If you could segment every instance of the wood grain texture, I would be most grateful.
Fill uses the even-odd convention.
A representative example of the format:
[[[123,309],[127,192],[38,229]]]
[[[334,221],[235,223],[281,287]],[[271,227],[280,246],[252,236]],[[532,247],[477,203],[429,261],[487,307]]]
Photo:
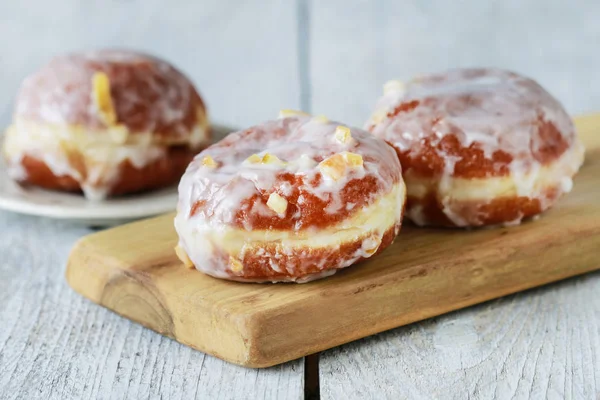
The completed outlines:
[[[263,370],[250,370],[230,364],[187,347],[118,316],[92,303],[73,292],[64,281],[64,267],[70,247],[81,235],[89,233],[89,229],[51,220],[28,217],[0,212],[0,383],[0,399],[146,399],[150,398],[179,399],[235,399],[240,398],[299,399],[303,397],[304,373],[302,360]]]
[[[595,22],[600,12],[600,2],[581,0],[566,2],[559,0],[545,0],[542,13],[538,0],[507,0],[500,2],[478,1],[449,2],[445,1],[410,1],[310,0],[310,65],[312,112],[358,126],[364,124],[376,101],[382,94],[382,85],[389,79],[407,80],[416,75],[458,67],[491,66],[511,69],[533,77],[564,103],[570,113],[579,114],[600,109],[600,75],[596,72],[600,62],[600,52],[586,50],[596,47],[600,40],[600,25]]]
[[[75,290],[93,301],[181,342],[231,362],[252,367],[266,367],[329,348],[379,332],[495,298],[600,268],[597,252],[600,242],[600,205],[597,200],[600,169],[600,115],[578,119],[578,129],[588,148],[586,163],[576,178],[574,190],[541,218],[517,227],[468,231],[404,228],[394,244],[380,255],[358,266],[345,270],[330,278],[302,285],[243,284],[215,279],[183,266],[172,251],[177,241],[172,222],[173,214],[127,225],[91,235],[80,240],[72,250],[67,269],[67,280]]]

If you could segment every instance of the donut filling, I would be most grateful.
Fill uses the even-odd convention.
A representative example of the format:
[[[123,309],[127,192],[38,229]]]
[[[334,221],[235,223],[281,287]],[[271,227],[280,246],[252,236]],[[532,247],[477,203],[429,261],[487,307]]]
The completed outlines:
[[[105,198],[119,177],[122,164],[127,161],[132,167],[140,169],[166,156],[172,146],[185,146],[193,149],[203,144],[207,135],[207,124],[197,124],[189,138],[170,141],[163,137],[157,138],[151,132],[130,134],[124,126],[117,126],[92,130],[78,125],[54,125],[17,119],[6,131],[3,152],[8,164],[8,172],[11,178],[18,181],[27,181],[27,174],[22,164],[24,157],[29,156],[44,163],[56,177],[70,177],[77,182],[87,198],[94,199]]]
[[[424,203],[434,201],[449,221],[456,226],[482,225],[486,218],[485,207],[498,199],[507,202],[517,198],[537,201],[536,213],[546,210],[556,198],[571,191],[573,185],[572,177],[583,163],[584,153],[583,147],[578,141],[573,147],[561,155],[559,159],[548,164],[526,169],[515,170],[505,176],[494,176],[486,178],[439,177],[423,177],[410,171],[404,175],[409,201],[407,215],[417,225],[425,225],[429,223],[425,210]],[[513,222],[532,214],[523,210],[504,222],[509,225]],[[465,214],[467,207],[472,211]]]

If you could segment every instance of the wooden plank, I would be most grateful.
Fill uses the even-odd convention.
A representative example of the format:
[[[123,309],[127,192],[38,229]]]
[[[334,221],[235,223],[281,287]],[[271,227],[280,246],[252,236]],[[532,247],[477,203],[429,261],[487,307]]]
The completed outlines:
[[[600,390],[600,273],[596,272],[579,278],[494,301],[420,323],[397,329],[327,351],[320,354],[320,386],[322,399],[462,399],[595,399]]]
[[[64,0],[59,2],[0,1],[0,36],[7,39],[0,41],[0,65],[2,72],[0,83],[0,110],[10,104],[21,80],[57,53],[99,47],[123,47],[148,51],[165,58],[185,72],[196,84],[207,103],[210,115],[213,120],[234,126],[245,127],[267,119],[275,119],[281,108],[300,108],[300,87],[298,75],[296,4],[274,0],[261,1],[260,6],[240,0],[212,0],[200,2],[177,0],[166,3],[161,0],[140,0],[101,2],[92,2],[85,0]]]
[[[358,126],[363,125],[382,92],[382,84],[389,79],[407,80],[416,75],[458,67],[491,66],[511,69],[533,77],[564,103],[570,112],[577,114],[600,109],[600,78],[596,70],[600,62],[600,52],[588,51],[600,42],[600,25],[594,22],[600,11],[600,3],[580,0],[572,2],[550,1],[544,3],[544,18],[535,18],[541,11],[537,0],[512,0],[499,3],[486,1],[450,2],[396,1],[354,1],[340,0],[322,1],[312,0],[309,37],[312,112]]]
[[[495,298],[600,268],[597,252],[600,241],[600,205],[597,200],[600,169],[600,115],[578,119],[578,128],[588,148],[586,163],[576,178],[574,190],[553,209],[536,221],[509,228],[466,231],[404,228],[394,245],[372,260],[339,273],[331,278],[303,285],[272,285],[242,284],[215,279],[183,267],[172,251],[176,241],[171,215],[135,223],[91,235],[79,241],[72,251],[67,270],[67,279],[74,289],[91,300],[186,344],[231,362],[253,367],[264,367],[290,360],[379,332]]]
[[[162,398],[209,399],[259,398],[272,399],[303,399],[304,371],[303,361],[299,360],[269,369],[251,370],[233,365],[185,346],[122,318],[90,302],[73,292],[64,281],[64,267],[71,244],[90,230],[61,222],[0,212],[0,251],[0,394],[1,399],[65,399],[69,398],[84,399]]]

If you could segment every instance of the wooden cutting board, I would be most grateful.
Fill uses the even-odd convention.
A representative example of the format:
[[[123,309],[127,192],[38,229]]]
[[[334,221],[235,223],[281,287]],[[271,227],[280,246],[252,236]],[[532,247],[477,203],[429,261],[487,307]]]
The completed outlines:
[[[267,367],[323,350],[373,334],[488,300],[600,268],[600,115],[577,118],[577,127],[587,148],[586,162],[575,180],[574,190],[541,218],[516,227],[469,231],[455,230],[421,229],[405,225],[393,245],[373,259],[342,271],[330,278],[306,284],[246,284],[218,280],[182,266],[173,251],[176,241],[172,214],[130,224],[93,234],[78,241],[71,253],[66,274],[69,284],[80,294],[121,315],[182,343],[230,362],[250,367]]]

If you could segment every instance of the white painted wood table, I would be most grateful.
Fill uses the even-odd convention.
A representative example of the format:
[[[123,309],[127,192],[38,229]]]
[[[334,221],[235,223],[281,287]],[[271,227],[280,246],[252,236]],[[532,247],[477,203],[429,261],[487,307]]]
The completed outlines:
[[[66,223],[0,212],[0,399],[126,398],[281,399],[317,398],[332,399],[511,398],[596,399],[600,394],[600,273],[591,274],[380,334],[310,357],[265,370],[251,370],[233,366],[162,337],[84,300],[69,289],[62,275],[69,249],[75,240],[92,230]],[[0,124],[8,124],[13,96],[20,80],[56,52],[99,46],[122,46],[138,48],[161,55],[181,67],[197,84],[208,103],[214,120],[240,127],[274,117],[280,108],[300,108],[359,126],[364,121],[385,80],[458,66],[491,65],[513,69],[535,77],[562,101],[572,113],[600,110],[600,24],[600,3],[593,1],[518,1],[491,2],[353,1],[178,1],[140,0],[93,2],[82,0],[40,1],[0,1]]]

